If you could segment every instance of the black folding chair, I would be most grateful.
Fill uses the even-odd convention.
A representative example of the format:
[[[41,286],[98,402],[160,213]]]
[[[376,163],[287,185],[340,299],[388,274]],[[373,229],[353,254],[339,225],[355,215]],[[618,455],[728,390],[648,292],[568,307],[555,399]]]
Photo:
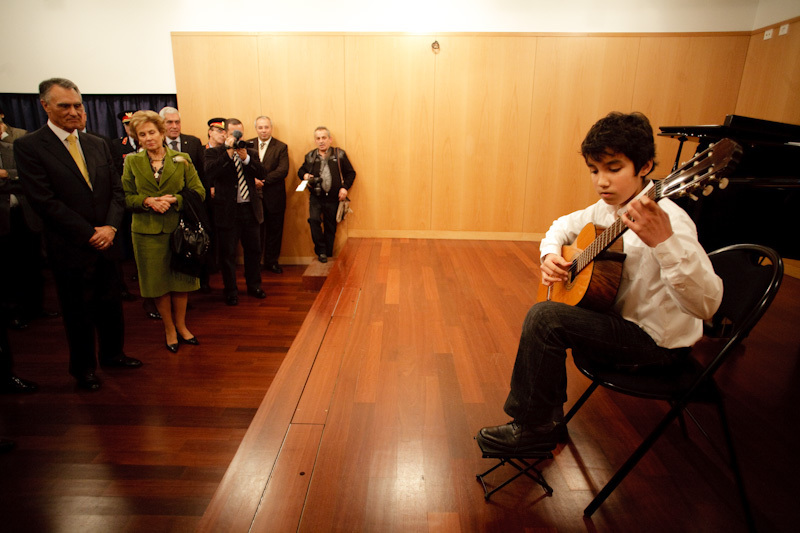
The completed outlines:
[[[573,353],[575,367],[593,382],[565,416],[567,424],[593,392],[600,386],[628,395],[641,398],[667,401],[672,406],[663,418],[598,494],[584,511],[584,516],[591,516],[615,489],[674,420],[679,419],[685,433],[683,413],[687,413],[708,438],[706,433],[687,408],[690,403],[716,404],[727,448],[729,461],[739,492],[748,528],[754,530],[755,526],[737,460],[724,406],[722,391],[716,385],[714,374],[762,317],[772,302],[781,284],[783,273],[782,258],[770,248],[749,244],[740,244],[723,248],[708,254],[716,272],[723,280],[724,296],[719,309],[705,329],[705,336],[722,339],[721,348],[706,365],[689,354],[684,362],[656,370],[632,372],[604,366],[579,353]]]

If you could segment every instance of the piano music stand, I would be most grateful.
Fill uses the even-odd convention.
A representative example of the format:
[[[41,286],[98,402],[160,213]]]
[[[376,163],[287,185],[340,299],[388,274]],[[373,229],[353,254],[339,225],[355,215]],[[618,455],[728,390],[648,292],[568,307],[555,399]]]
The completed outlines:
[[[551,451],[537,451],[526,453],[516,453],[511,455],[503,453],[498,453],[487,451],[482,447],[480,442],[478,442],[483,458],[497,459],[498,463],[481,474],[477,474],[476,477],[483,487],[485,500],[489,500],[492,495],[512,482],[523,475],[525,475],[541,486],[544,490],[547,496],[552,496],[553,490],[543,476],[541,471],[536,467],[541,463],[546,460],[554,458]],[[519,471],[499,485],[490,490],[487,486],[484,477],[505,464],[509,464]],[[535,458],[534,462],[527,461]]]

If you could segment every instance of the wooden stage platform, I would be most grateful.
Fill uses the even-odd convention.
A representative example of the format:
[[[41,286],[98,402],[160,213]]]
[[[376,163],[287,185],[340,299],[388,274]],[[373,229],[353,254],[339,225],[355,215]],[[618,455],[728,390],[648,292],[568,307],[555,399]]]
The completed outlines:
[[[535,243],[351,239],[333,268],[243,440],[201,522],[200,531],[594,531],[689,531],[738,531],[744,528],[733,484],[723,464],[707,449],[684,440],[677,430],[665,438],[590,521],[581,517],[584,508],[664,409],[599,391],[570,425],[571,443],[561,446],[542,470],[555,491],[550,498],[532,481],[522,478],[486,502],[475,475],[491,465],[481,455],[473,437],[481,426],[506,422],[502,409],[523,317],[535,298],[539,251]],[[758,388],[738,373],[758,363],[756,354],[746,353],[726,377],[743,389],[733,403],[732,418],[761,403]],[[760,501],[758,463],[748,451],[756,442],[743,446],[746,477],[756,506]],[[767,447],[783,449],[789,430],[773,426],[762,436]],[[575,399],[587,384],[569,363],[571,399]],[[746,352],[777,341],[756,331]],[[754,419],[735,421],[735,433],[753,431]],[[800,338],[794,327],[788,344],[796,356]],[[788,316],[770,315],[770,321],[798,320],[797,308]],[[789,454],[782,456],[797,474],[798,461]],[[778,412],[762,413],[768,419],[789,413],[779,407]],[[797,290],[796,279],[784,291]],[[496,484],[510,474],[497,473]],[[778,485],[767,492],[780,493]]]

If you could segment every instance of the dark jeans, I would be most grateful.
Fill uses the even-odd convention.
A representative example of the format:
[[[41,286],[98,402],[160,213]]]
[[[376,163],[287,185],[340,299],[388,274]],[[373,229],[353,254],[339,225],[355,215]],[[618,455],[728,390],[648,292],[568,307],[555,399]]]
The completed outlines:
[[[555,302],[539,302],[530,309],[525,319],[511,380],[511,389],[504,407],[505,412],[519,422],[529,424],[541,424],[551,421],[554,408],[559,407],[566,401],[566,349],[571,348],[583,356],[614,365],[662,365],[671,363],[686,353],[685,349],[670,350],[660,347],[639,326],[616,315],[600,313]]]
[[[236,245],[240,240],[243,248],[245,278],[248,289],[261,288],[260,255],[261,257],[260,228],[249,203],[237,204],[235,226],[231,228],[217,228],[219,261],[223,279],[225,296],[230,296],[238,294],[236,279]]]
[[[324,193],[318,197],[312,192],[310,196],[309,211],[309,225],[316,255],[325,254],[329,257],[333,255],[336,230],[337,227],[336,216],[339,204],[338,197],[332,190],[327,197]]]

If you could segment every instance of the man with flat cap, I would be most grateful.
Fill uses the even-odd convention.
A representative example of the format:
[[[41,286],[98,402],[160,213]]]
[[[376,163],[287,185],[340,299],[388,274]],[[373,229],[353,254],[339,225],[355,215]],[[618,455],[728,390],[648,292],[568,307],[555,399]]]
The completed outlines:
[[[124,322],[115,262],[121,251],[115,241],[124,210],[124,198],[120,178],[115,169],[109,148],[102,139],[78,131],[83,123],[83,106],[81,94],[74,82],[61,78],[52,78],[39,84],[40,102],[49,118],[47,124],[13,143],[17,167],[28,200],[43,220],[45,239],[63,315],[70,356],[69,372],[76,378],[79,387],[90,390],[98,390],[102,383],[95,373],[97,364],[95,342],[100,365],[105,368],[139,368],[142,362],[123,354]]]

